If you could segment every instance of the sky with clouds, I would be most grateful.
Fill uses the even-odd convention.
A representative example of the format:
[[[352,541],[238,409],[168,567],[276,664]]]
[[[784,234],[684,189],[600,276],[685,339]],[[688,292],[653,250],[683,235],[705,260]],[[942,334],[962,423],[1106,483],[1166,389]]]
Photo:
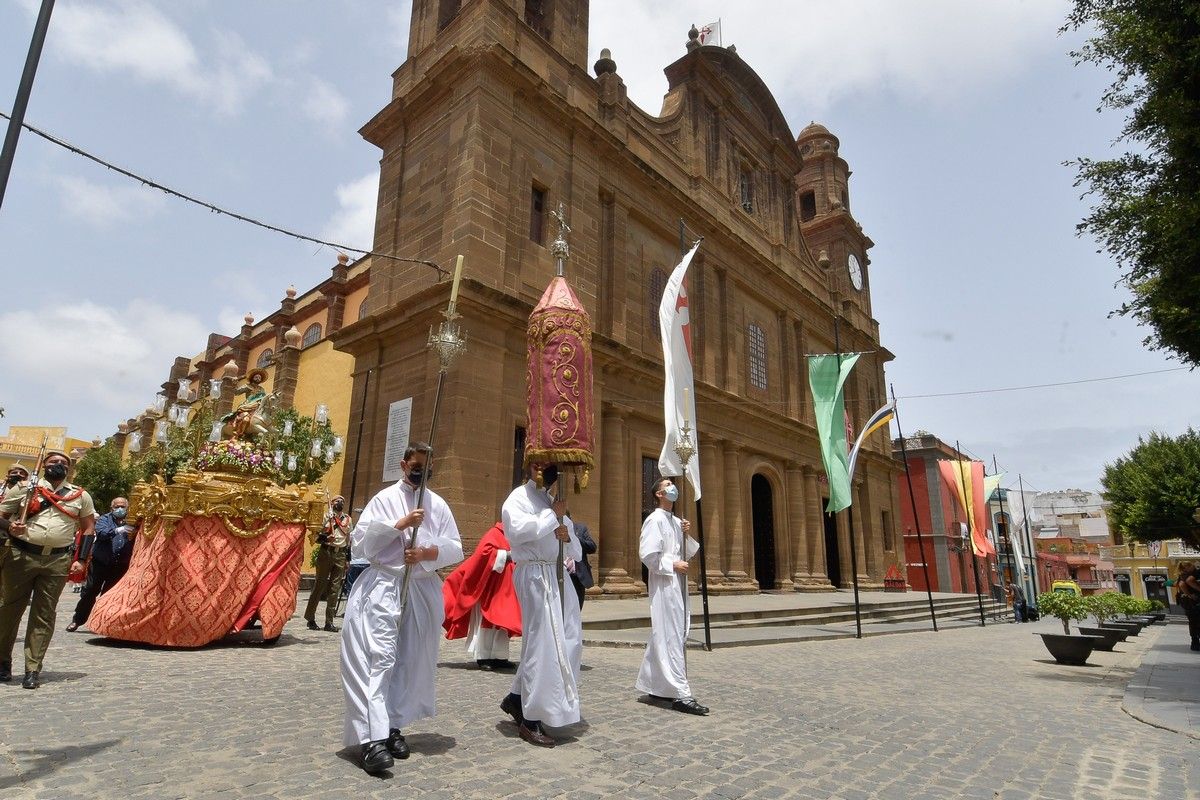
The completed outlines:
[[[1080,37],[1057,33],[1070,4],[1061,0],[846,0],[740,0],[594,0],[591,5],[590,60],[609,47],[632,100],[656,113],[667,86],[661,69],[683,54],[688,26],[721,19],[723,37],[772,89],[795,134],[812,119],[832,129],[852,170],[850,207],[876,245],[871,252],[872,298],[885,346],[897,356],[886,372],[900,398],[904,431],[929,430],[1043,489],[1098,488],[1101,469],[1152,429],[1176,434],[1195,422],[1200,377],[1141,344],[1145,331],[1109,314],[1124,298],[1115,265],[1073,229],[1086,210],[1066,159],[1109,154],[1121,119],[1095,111],[1108,74],[1069,58]],[[379,152],[355,132],[389,100],[390,74],[405,59],[410,3],[361,0],[230,3],[217,0],[58,0],[26,121],[123,166],[219,205],[286,227],[365,248],[371,245]],[[336,254],[211,214],[125,179],[25,133],[0,215],[5,277],[0,313],[0,400],[10,424],[66,424],[74,436],[104,435],[149,402],[175,356],[201,350],[209,331],[235,332],[244,313],[269,314],[290,283],[305,289],[326,276]],[[0,0],[0,103],[7,111],[15,94],[38,4],[35,0]],[[1010,392],[973,392],[1149,372],[1141,377]]]

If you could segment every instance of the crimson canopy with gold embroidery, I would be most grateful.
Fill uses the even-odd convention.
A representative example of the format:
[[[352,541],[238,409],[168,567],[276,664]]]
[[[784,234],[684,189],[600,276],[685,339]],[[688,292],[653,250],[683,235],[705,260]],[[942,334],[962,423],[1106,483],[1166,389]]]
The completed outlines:
[[[563,276],[556,276],[550,283],[530,316],[527,331],[527,352],[528,422],[524,465],[555,463],[562,466],[579,468],[581,475],[577,475],[576,490],[586,487],[589,474],[594,465],[595,438],[590,317]]]

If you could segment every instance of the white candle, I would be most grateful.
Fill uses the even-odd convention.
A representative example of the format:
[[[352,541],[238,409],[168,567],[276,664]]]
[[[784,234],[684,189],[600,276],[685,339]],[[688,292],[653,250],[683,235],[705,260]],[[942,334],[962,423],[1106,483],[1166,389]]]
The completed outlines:
[[[452,286],[452,290],[449,303],[454,304],[457,298],[461,277],[464,259],[464,256],[460,254],[457,257]]]
[[[684,387],[683,392],[683,420],[685,425],[690,425],[690,399],[689,397],[690,393],[688,389]]]

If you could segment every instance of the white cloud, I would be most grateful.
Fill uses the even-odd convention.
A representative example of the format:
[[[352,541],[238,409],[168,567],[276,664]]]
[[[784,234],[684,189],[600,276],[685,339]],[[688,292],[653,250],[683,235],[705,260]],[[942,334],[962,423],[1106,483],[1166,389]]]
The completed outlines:
[[[63,2],[56,7],[48,42],[51,52],[78,66],[104,73],[128,73],[144,83],[165,85],[190,98],[208,103],[221,113],[230,114],[240,109],[250,95],[271,78],[271,68],[262,57],[248,50],[240,38],[229,34],[215,34],[214,53],[203,56],[186,32],[151,5],[140,0],[111,0],[107,2]],[[25,2],[31,13],[36,3]]]
[[[165,196],[157,190],[135,185],[104,185],[73,176],[63,176],[56,179],[61,190],[60,199],[65,212],[99,228],[107,228],[116,223],[134,219],[144,219],[161,208],[165,201]]]
[[[363,177],[338,186],[335,192],[338,203],[338,208],[322,231],[322,238],[341,244],[358,248],[373,248],[376,209],[379,183],[379,173],[374,171]]]
[[[340,138],[345,138],[345,123],[350,110],[349,101],[335,86],[319,78],[313,78],[310,83],[307,94],[301,102],[301,108],[304,114]]]
[[[38,306],[0,312],[0,329],[25,333],[51,343],[55,352],[69,355],[69,363],[60,358],[47,358],[44,348],[12,347],[0,348],[0,374],[21,376],[20,390],[5,398],[13,418],[60,420],[87,418],[87,423],[103,429],[105,414],[115,420],[130,417],[148,405],[176,355],[192,356],[204,348],[208,333],[197,318],[143,299],[132,299],[119,310],[87,300],[69,304],[54,298]],[[115,422],[107,429],[93,432],[110,433]]]
[[[1029,56],[1057,40],[1046,35],[1061,26],[1070,5],[1064,0],[992,3],[957,0],[857,0],[851,3],[829,3],[824,0],[744,0],[733,7],[716,0],[684,4],[644,0],[593,2],[590,24],[591,62],[604,46],[611,49],[631,98],[650,113],[658,113],[667,85],[661,69],[684,55],[688,28],[721,18],[724,45],[736,44],[738,54],[758,73],[782,105],[810,116],[788,120],[797,130],[836,101],[884,91],[917,103],[950,103],[1023,72]],[[639,47],[622,48],[630,30],[639,31]]]

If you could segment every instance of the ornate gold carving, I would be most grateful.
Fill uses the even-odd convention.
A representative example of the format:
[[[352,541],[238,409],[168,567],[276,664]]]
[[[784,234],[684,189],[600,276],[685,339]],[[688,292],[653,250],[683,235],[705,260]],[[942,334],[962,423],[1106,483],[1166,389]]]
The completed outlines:
[[[173,483],[168,485],[157,475],[148,482],[138,482],[131,495],[129,517],[143,521],[142,532],[149,539],[161,531],[169,537],[184,516],[218,517],[232,535],[239,538],[254,538],[265,532],[275,522],[303,523],[313,535],[321,529],[326,501],[322,489],[310,493],[307,485],[283,488],[265,478],[226,473],[185,471],[177,474]]]

